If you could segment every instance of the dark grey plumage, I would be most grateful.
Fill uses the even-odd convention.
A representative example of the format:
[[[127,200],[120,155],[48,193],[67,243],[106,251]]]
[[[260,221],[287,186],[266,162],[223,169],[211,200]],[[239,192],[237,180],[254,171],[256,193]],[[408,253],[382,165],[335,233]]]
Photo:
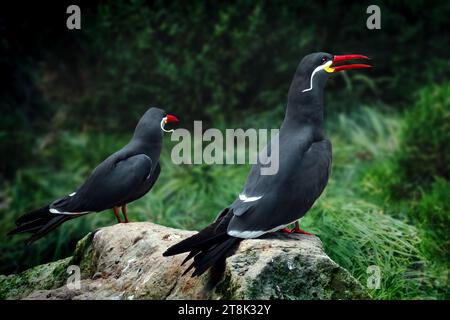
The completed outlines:
[[[246,238],[256,238],[266,233],[275,231],[295,222],[308,211],[326,187],[330,174],[332,158],[332,145],[323,132],[323,91],[329,75],[334,70],[330,68],[332,61],[344,59],[325,53],[315,53],[307,56],[301,61],[292,80],[288,95],[288,103],[285,117],[279,132],[279,171],[274,175],[261,175],[261,163],[253,166],[248,176],[243,190],[233,203],[222,211],[213,223],[195,235],[167,249],[163,256],[169,256],[186,252],[190,252],[183,263],[193,259],[192,263],[186,271],[194,269],[193,276],[199,276],[211,267],[210,288],[220,279],[220,274],[224,269],[225,259],[234,253],[241,241]],[[267,146],[269,154],[274,148],[275,139]],[[360,68],[368,66],[356,65]],[[262,154],[267,153],[263,149]]]
[[[40,238],[64,222],[91,212],[97,212],[119,206],[125,205],[141,197],[151,190],[160,173],[159,159],[161,151],[163,134],[161,128],[161,121],[166,115],[165,111],[157,108],[150,108],[142,117],[137,125],[133,136],[129,143],[121,149],[111,155],[96,167],[82,185],[72,194],[58,199],[44,207],[26,214],[19,218],[16,222],[17,227],[8,234],[13,234],[26,232],[33,234],[26,242],[30,243]]]

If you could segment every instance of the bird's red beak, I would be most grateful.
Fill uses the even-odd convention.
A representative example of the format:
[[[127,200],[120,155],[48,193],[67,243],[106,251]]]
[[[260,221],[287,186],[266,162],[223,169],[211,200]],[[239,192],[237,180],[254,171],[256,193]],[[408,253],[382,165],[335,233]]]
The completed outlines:
[[[165,119],[165,123],[176,122],[180,121],[179,120],[176,116],[172,115],[171,116],[170,114],[166,116]]]
[[[351,60],[361,59],[366,60],[370,60],[367,56],[355,54],[351,54],[347,55],[335,55],[332,62],[331,66],[327,69],[331,70],[328,72],[338,72],[346,70],[354,69],[371,68],[371,65],[365,64],[357,64],[337,65],[340,63]]]

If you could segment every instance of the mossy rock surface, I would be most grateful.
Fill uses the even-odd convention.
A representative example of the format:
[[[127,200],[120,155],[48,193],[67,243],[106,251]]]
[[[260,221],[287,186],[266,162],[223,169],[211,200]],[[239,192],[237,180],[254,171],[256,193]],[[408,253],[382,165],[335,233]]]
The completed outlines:
[[[195,232],[173,229],[150,223],[128,223],[104,228],[89,234],[78,243],[74,256],[30,269],[18,275],[0,276],[0,294],[3,299],[207,299],[370,299],[369,295],[359,282],[326,255],[319,238],[313,236],[274,234],[264,239],[247,240],[242,242],[235,255],[228,258],[224,278],[213,291],[205,292],[205,285],[208,280],[208,273],[196,278],[182,275],[186,267],[180,267],[185,255],[163,258],[162,254],[166,248],[193,234]],[[65,285],[69,276],[66,269],[70,266],[78,266],[80,270],[79,288]]]
[[[70,265],[71,257],[46,264],[40,265],[25,271],[17,275],[10,275],[8,276],[0,275],[0,299],[15,299],[24,297],[38,289],[43,290],[48,290],[59,287],[64,284],[67,277],[66,269]]]

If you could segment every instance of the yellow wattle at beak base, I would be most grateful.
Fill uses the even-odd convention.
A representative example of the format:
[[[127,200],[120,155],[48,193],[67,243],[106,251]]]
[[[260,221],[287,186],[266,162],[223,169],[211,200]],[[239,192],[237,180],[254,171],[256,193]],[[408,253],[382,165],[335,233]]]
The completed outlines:
[[[329,73],[333,73],[335,70],[335,69],[331,67],[332,61],[328,61],[330,62],[326,63],[324,70]]]

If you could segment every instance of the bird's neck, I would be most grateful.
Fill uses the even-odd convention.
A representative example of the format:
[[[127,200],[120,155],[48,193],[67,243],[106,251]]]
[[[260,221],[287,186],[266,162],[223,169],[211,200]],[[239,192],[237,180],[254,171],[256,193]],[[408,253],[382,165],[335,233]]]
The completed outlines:
[[[134,138],[129,142],[128,146],[130,149],[140,154],[144,154],[148,156],[153,160],[158,160],[162,147],[162,141],[150,141],[143,139],[138,138]]]
[[[311,125],[316,127],[322,129],[323,125],[324,115],[323,96],[322,92],[318,92],[321,90],[312,90],[314,91],[297,93],[295,95],[289,96],[288,101],[287,109],[284,120],[283,124],[298,126],[307,125]]]

